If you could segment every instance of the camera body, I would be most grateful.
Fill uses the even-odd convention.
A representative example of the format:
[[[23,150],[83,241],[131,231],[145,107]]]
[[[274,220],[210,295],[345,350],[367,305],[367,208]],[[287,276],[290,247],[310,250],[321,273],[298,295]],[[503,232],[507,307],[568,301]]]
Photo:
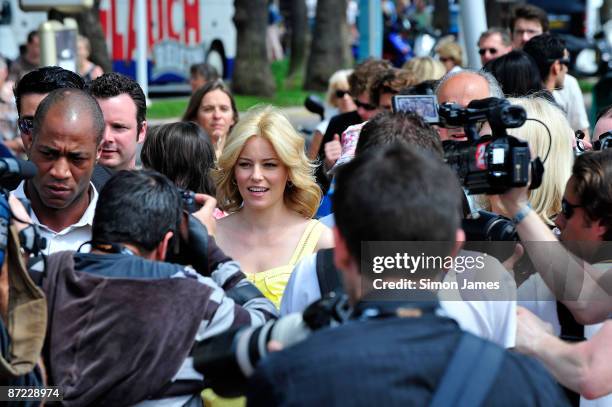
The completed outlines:
[[[464,127],[468,141],[443,141],[446,162],[455,170],[462,184],[469,194],[500,194],[511,188],[525,186],[531,181],[531,190],[540,186],[543,169],[542,163],[537,159],[532,163],[528,143],[507,134],[506,129],[521,127],[526,120],[526,113],[523,107],[512,105],[505,99],[489,98],[473,101],[465,108],[455,104],[443,104],[438,108],[442,126]],[[477,123],[487,121],[492,129],[492,135],[482,137],[478,134]]]
[[[346,296],[332,292],[307,307],[302,314],[296,313],[290,314],[277,320],[272,320],[259,327],[236,328],[230,329],[216,336],[206,339],[196,346],[193,352],[195,369],[203,374],[211,388],[218,394],[224,397],[235,397],[245,394],[248,378],[253,374],[258,362],[268,354],[267,344],[271,341],[280,342],[285,348],[304,340],[314,331],[327,327],[337,326],[343,323],[348,319],[349,311],[348,300]]]

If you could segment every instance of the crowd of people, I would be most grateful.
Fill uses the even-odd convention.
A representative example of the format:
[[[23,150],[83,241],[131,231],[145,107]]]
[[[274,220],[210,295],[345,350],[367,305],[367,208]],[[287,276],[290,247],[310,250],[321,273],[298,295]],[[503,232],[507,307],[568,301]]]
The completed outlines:
[[[548,32],[547,16],[535,6],[523,5],[515,8],[509,30],[491,29],[482,34],[478,44],[484,70],[460,68],[461,53],[449,45],[439,50],[449,60],[411,59],[402,70],[383,60],[370,59],[330,77],[325,118],[310,147],[279,109],[262,105],[239,115],[230,88],[207,66],[194,66],[191,73],[192,96],[180,121],[151,127],[147,121],[145,96],[137,82],[118,73],[102,73],[84,61],[80,75],[58,67],[35,68],[15,81],[14,94],[20,141],[5,146],[25,155],[38,171],[15,186],[9,197],[14,232],[19,234],[22,250],[10,250],[11,258],[0,279],[0,344],[4,365],[22,364],[8,385],[60,386],[64,405],[194,405],[225,403],[256,405],[574,405],[612,393],[609,344],[612,334],[612,268],[612,148],[600,148],[612,135],[612,105],[602,110],[592,133],[582,118],[583,100],[568,87],[567,54],[563,41]],[[504,99],[525,111],[527,122],[507,132],[514,140],[527,142],[530,155],[545,171],[533,184],[509,185],[493,194],[467,195],[444,152],[473,137],[471,127],[428,122],[416,112],[393,111],[395,95],[436,95],[438,103],[460,110],[486,98]],[[488,255],[467,245],[464,224],[488,213],[506,223],[516,235],[509,256]],[[372,270],[372,261],[397,249],[405,242],[433,242],[433,254],[452,262],[396,274]],[[480,118],[474,125],[484,137],[499,130],[499,123]],[[13,290],[18,271],[27,270],[30,290]],[[15,353],[24,334],[30,341],[28,359]],[[575,130],[584,132],[587,151],[577,154]],[[491,163],[504,162],[499,150],[492,150]],[[473,165],[482,170],[484,158],[477,156]],[[425,284],[417,295],[408,286]],[[220,400],[241,393],[246,399]],[[457,258],[480,261],[460,264]]]

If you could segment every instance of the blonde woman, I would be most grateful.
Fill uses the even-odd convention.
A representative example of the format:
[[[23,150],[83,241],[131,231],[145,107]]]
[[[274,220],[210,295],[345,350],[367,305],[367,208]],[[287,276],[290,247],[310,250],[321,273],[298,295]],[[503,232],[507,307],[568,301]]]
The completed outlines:
[[[411,72],[419,83],[428,80],[440,80],[446,73],[445,66],[439,61],[431,57],[417,57],[411,59],[403,65],[402,69]]]
[[[218,160],[217,183],[217,197],[219,204],[230,215],[218,221],[216,240],[219,246],[230,256],[239,261],[248,278],[271,300],[278,306],[294,265],[303,257],[320,249],[334,246],[332,232],[318,221],[312,219],[320,202],[321,192],[313,177],[314,166],[308,160],[304,152],[304,140],[294,129],[285,116],[271,107],[253,109],[234,127]]]
[[[524,125],[516,129],[509,129],[508,133],[528,142],[532,156],[538,156],[544,160],[544,172],[541,186],[534,190],[530,190],[528,197],[531,207],[552,229],[554,225],[554,219],[561,211],[562,200],[566,184],[571,175],[571,171],[574,159],[572,144],[574,137],[574,133],[563,113],[560,109],[542,97],[533,96],[520,98],[509,98],[510,103],[524,107],[528,118],[535,118],[540,120],[550,129],[550,138],[545,127],[540,123],[528,120]],[[517,271],[517,303],[531,311],[546,322],[550,323],[558,336],[560,328],[555,297],[539,274],[534,272],[528,262],[527,256],[523,256],[522,262]],[[491,199],[493,211],[508,216],[494,195]]]
[[[463,60],[463,53],[460,45],[454,41],[448,41],[443,43],[437,47],[436,51],[439,57],[440,62],[444,65],[447,73],[452,73],[460,71],[462,66]]]
[[[330,120],[334,115],[355,111],[357,108],[349,92],[349,87],[348,78],[353,71],[352,69],[338,70],[331,76],[328,83],[328,87],[325,99],[325,105],[324,120],[316,126],[308,151],[308,157],[314,160],[317,156],[323,136],[325,133]]]
[[[539,188],[529,191],[529,202],[533,209],[550,227],[554,227],[554,219],[561,210],[561,203],[566,184],[571,175],[574,156],[572,145],[574,134],[562,111],[544,98],[543,97],[509,98],[510,103],[524,107],[528,118],[536,118],[542,121],[550,131],[550,139],[546,128],[540,123],[529,120],[521,127],[516,129],[509,129],[508,133],[528,142],[533,157],[538,156],[543,160],[546,158],[542,183]],[[489,198],[493,212],[507,215],[504,210],[499,204],[496,195]]]

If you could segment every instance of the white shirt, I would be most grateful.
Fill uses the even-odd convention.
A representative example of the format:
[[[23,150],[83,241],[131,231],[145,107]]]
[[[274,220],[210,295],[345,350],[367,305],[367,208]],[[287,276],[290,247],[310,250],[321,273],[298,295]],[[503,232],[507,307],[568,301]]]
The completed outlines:
[[[544,321],[552,325],[555,336],[559,336],[561,331],[560,325],[557,312],[557,304],[555,296],[550,290],[542,278],[539,273],[534,273],[518,287],[518,305],[526,308]]]
[[[461,328],[478,336],[494,342],[506,348],[514,347],[516,338],[516,301],[511,299],[517,294],[512,292],[512,287],[514,283],[510,275],[503,270],[504,274],[498,277],[504,280],[503,286],[508,287],[509,291],[500,294],[501,299],[485,301],[444,300],[440,301],[441,313],[457,321]],[[304,258],[296,264],[283,295],[280,308],[281,316],[294,312],[300,312],[313,302],[321,298],[321,294],[316,272],[316,253]],[[489,257],[485,263],[495,273],[499,273],[499,268],[495,267],[495,263],[502,267],[496,260]],[[448,278],[454,278],[451,273],[447,273]]]
[[[554,90],[553,93],[554,98],[564,111],[572,129],[575,131],[577,130],[588,129],[590,125],[586,111],[583,95],[577,81],[573,76],[566,73],[563,88],[560,90]]]
[[[47,246],[44,252],[47,256],[56,252],[68,250],[76,251],[84,243],[91,240],[92,227],[95,209],[98,198],[98,194],[93,184],[89,183],[92,191],[90,203],[83,215],[75,224],[69,226],[58,232],[53,231],[45,225],[41,224],[33,210],[31,215],[33,223],[39,226],[42,237],[47,238]],[[27,198],[24,189],[25,181],[22,181],[13,193],[18,198]],[[82,251],[89,251],[88,247],[84,247]]]

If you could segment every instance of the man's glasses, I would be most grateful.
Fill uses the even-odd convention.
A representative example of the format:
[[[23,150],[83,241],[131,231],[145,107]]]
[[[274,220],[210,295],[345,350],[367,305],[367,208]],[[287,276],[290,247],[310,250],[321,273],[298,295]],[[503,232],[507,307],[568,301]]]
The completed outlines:
[[[582,205],[575,205],[571,204],[564,198],[562,199],[561,208],[561,212],[568,221],[572,216],[573,216],[575,207],[576,208],[580,208],[584,206]]]
[[[350,92],[343,90],[336,90],[335,92],[335,96],[340,99],[341,98],[342,98],[347,94]]]
[[[20,130],[23,134],[31,134],[33,127],[33,117],[29,116],[27,116],[18,119],[18,126]]]
[[[479,55],[483,56],[484,54],[488,52],[492,55],[495,55],[498,51],[497,49],[493,48],[480,48],[478,52],[479,54]]]
[[[372,111],[377,109],[377,107],[373,105],[368,103],[364,103],[358,100],[359,99],[354,99],[354,102],[357,107],[358,108],[362,108],[369,111]]]

